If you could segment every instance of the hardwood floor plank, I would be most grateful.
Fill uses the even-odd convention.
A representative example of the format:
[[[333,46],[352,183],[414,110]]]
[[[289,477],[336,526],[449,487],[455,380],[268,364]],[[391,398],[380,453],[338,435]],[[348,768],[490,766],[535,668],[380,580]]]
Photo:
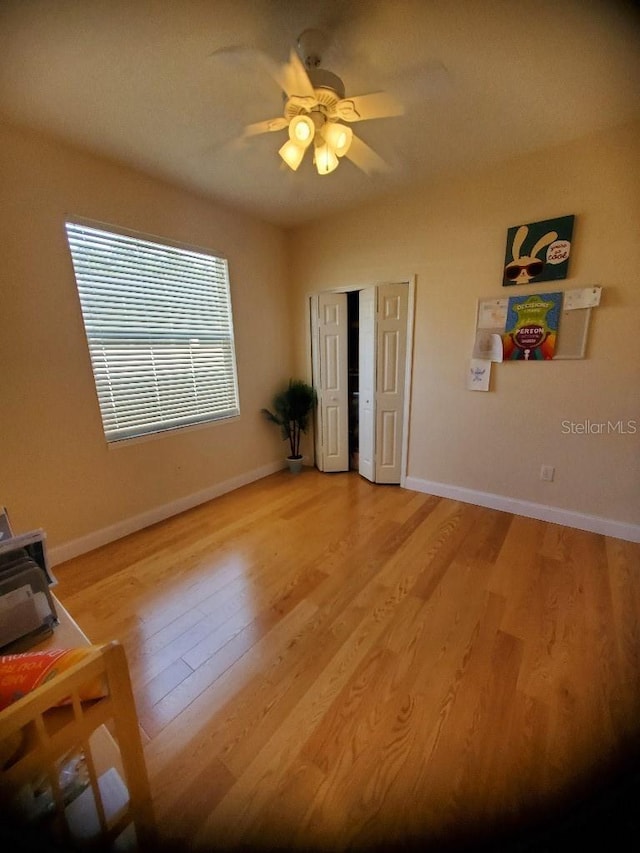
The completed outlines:
[[[160,631],[149,638],[142,636],[142,632],[128,632],[120,638],[129,654],[131,676],[143,688],[169,664],[179,660],[184,652],[189,650],[216,628],[208,616],[197,609],[189,609],[185,614],[167,625],[165,631]]]
[[[362,661],[311,735],[303,745],[300,754],[303,760],[316,764],[325,776],[339,766],[342,761],[354,762],[358,753],[359,730],[363,723],[368,727],[375,725],[376,707],[381,691],[386,693],[385,680],[388,682],[394,669],[395,656],[385,648],[376,646]],[[362,730],[362,738],[366,739],[366,730]],[[361,713],[365,705],[366,711]]]
[[[382,842],[402,848],[412,839],[432,844],[517,828],[563,804],[583,800],[588,787],[640,754],[640,545],[397,488],[375,486],[353,473],[326,475],[308,469],[295,478],[283,471],[55,568],[59,596],[94,642],[124,641],[145,740],[145,754],[162,838],[186,849],[221,849],[234,845],[327,850],[364,849]]]
[[[246,606],[234,613],[232,618],[226,619],[221,618],[219,613],[212,614],[212,623],[218,623],[217,629],[183,655],[183,659],[195,670],[221,649],[227,643],[234,639],[236,635],[245,630],[252,630],[252,625],[255,621],[255,610],[262,607],[275,619],[289,612],[327,577],[318,568],[303,573],[297,571],[283,588],[280,577],[272,586],[268,587],[266,596],[253,595],[251,606]]]
[[[251,623],[234,636],[203,664],[195,670],[164,698],[155,703],[147,702],[143,703],[140,709],[140,719],[142,726],[149,735],[155,736],[173,719],[183,711],[201,694],[213,685],[219,677],[253,649],[260,655],[262,641],[271,634],[275,633],[275,628],[286,634],[290,629],[288,622],[278,616],[271,610],[257,615]],[[307,609],[303,613],[304,620],[308,619],[309,613]],[[298,619],[300,614],[295,614]]]
[[[259,680],[254,680],[234,696],[231,710],[225,707],[212,717],[216,733],[214,740],[209,742],[209,747],[215,749],[215,741],[225,745],[224,750],[225,760],[229,762],[239,761],[241,768],[248,759],[242,756],[253,757],[264,739],[268,738],[277,722],[311,685],[316,675],[321,673],[344,643],[349,634],[360,622],[379,592],[376,587],[367,586],[371,573],[348,572],[349,583],[343,583],[343,591],[351,590],[340,599],[333,599],[307,624],[305,632],[296,636],[295,643],[282,650],[264,670]],[[194,715],[201,714],[200,702],[194,704]],[[175,737],[180,737],[180,731],[175,731]]]
[[[277,787],[295,759],[299,746],[299,732],[311,731],[328,710],[340,692],[361,664],[363,659],[385,631],[394,612],[404,598],[403,593],[387,594],[380,605],[368,614],[342,646],[329,667],[315,683],[314,690],[306,693],[280,728],[245,768],[237,784],[222,801],[204,826],[202,838],[216,837],[224,844],[237,843],[250,828],[252,823],[268,802],[271,788]]]
[[[176,715],[150,742],[146,755],[152,787],[164,811],[172,811],[177,798],[190,783],[193,774],[200,772],[212,756],[220,754],[226,743],[232,745],[234,741],[225,739],[219,727],[229,717],[231,726],[239,714],[241,730],[244,719],[235,706],[236,697],[244,690],[251,690],[255,682],[261,680],[265,669],[277,668],[281,647],[310,621],[316,610],[313,605],[306,603],[293,610],[256,648],[257,655],[243,657],[233,669],[228,669],[202,692],[181,712]],[[262,705],[250,708],[251,714],[262,713]]]
[[[235,779],[225,766],[216,758],[209,758],[201,769],[190,778],[188,784],[175,799],[174,807],[171,811],[161,808],[156,810],[159,832],[165,843],[180,849],[190,849],[192,839],[196,834],[202,819],[202,815],[210,812],[234,783]]]
[[[634,734],[640,714],[640,691],[634,690],[634,682],[640,670],[640,578],[634,544],[606,538],[605,545],[611,588],[613,613],[612,627],[615,632],[618,659],[620,663],[620,686],[615,700],[616,708],[616,719],[621,729],[631,738]]]
[[[183,659],[179,658],[170,664],[150,681],[145,684],[145,695],[146,701],[153,705],[169,694],[188,677],[193,673],[193,670]]]

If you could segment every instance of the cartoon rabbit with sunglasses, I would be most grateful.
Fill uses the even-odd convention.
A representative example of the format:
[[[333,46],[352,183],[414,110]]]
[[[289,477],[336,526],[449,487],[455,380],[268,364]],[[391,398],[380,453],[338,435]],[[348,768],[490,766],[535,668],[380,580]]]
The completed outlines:
[[[543,235],[534,245],[529,255],[520,255],[523,243],[527,236],[529,229],[527,225],[521,225],[515,233],[512,246],[513,261],[505,266],[505,278],[511,284],[527,284],[534,278],[540,275],[544,268],[545,262],[537,257],[538,252],[558,239],[557,231],[551,231]]]

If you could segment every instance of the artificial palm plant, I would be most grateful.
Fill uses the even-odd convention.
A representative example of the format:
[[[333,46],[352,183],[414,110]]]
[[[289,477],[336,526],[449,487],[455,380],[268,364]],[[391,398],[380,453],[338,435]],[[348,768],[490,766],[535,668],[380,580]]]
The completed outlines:
[[[317,396],[314,388],[301,380],[290,379],[287,387],[275,394],[272,401],[272,411],[263,407],[262,413],[266,418],[280,427],[283,440],[288,440],[290,448],[289,459],[301,460],[300,443],[302,434],[307,432],[311,415],[316,402]]]

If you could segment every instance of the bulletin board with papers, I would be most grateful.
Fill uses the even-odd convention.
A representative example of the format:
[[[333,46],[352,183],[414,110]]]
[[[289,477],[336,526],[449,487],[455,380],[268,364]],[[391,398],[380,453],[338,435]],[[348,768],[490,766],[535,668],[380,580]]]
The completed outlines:
[[[467,384],[468,390],[488,391],[492,364],[508,358],[503,347],[508,319],[510,298],[522,300],[526,297],[493,297],[479,300],[477,306],[475,337],[472,354],[468,367]],[[602,286],[589,286],[584,288],[568,290],[552,295],[562,300],[554,351],[548,358],[555,360],[582,359],[585,357],[592,309],[600,304]]]
[[[585,357],[587,339],[592,307],[597,307],[600,303],[602,286],[591,286],[585,288],[563,291],[563,296],[557,346],[553,359],[580,359]],[[507,318],[508,298],[488,298],[479,300],[478,305],[476,325],[476,338],[486,338],[487,334],[503,335]]]

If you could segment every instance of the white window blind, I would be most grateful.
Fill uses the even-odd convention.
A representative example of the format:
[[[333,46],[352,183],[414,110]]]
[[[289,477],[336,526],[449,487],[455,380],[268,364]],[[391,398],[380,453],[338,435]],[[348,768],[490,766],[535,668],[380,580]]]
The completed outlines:
[[[65,223],[87,338],[105,435],[110,442],[238,415],[239,411],[230,291],[226,260],[201,252],[72,222]]]

